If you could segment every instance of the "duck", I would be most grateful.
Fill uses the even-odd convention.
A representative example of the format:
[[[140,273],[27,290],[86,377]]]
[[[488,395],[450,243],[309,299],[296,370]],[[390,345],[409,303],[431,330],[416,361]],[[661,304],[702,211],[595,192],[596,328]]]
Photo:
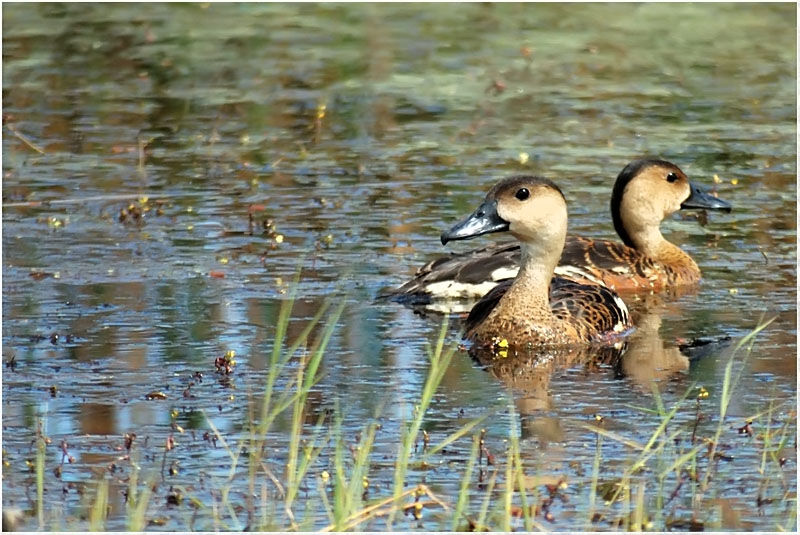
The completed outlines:
[[[475,304],[464,322],[465,338],[473,342],[477,348],[551,349],[610,342],[617,339],[632,328],[626,305],[614,291],[601,284],[580,283],[554,274],[566,241],[568,213],[566,200],[560,188],[550,180],[535,176],[514,176],[500,181],[490,189],[481,205],[470,216],[441,234],[442,245],[455,240],[471,239],[489,233],[508,232],[520,243],[520,265],[516,276],[497,285]]]
[[[700,209],[732,211],[729,203],[710,194],[691,182],[685,173],[675,164],[664,160],[648,158],[635,160],[626,165],[618,175],[612,190],[610,205],[613,225],[622,242],[577,236],[568,236],[555,273],[579,282],[603,284],[618,292],[644,292],[653,293],[695,285],[701,280],[701,270],[691,256],[661,235],[660,224],[664,219],[679,210]],[[491,245],[463,253],[438,258],[421,267],[410,281],[386,293],[388,298],[410,305],[427,305],[440,299],[474,299],[483,296],[501,281],[516,276],[521,250],[519,244],[512,242]]]

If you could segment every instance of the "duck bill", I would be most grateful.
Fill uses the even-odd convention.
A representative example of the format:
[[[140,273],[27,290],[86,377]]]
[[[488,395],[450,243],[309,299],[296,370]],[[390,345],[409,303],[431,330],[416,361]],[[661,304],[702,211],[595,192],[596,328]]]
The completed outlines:
[[[490,233],[505,231],[509,230],[509,223],[501,218],[497,212],[497,200],[485,201],[474,213],[464,220],[441,234],[441,240],[443,245],[450,241],[467,239]]]
[[[690,195],[681,205],[681,209],[708,209],[721,210],[727,212],[731,212],[731,205],[727,202],[711,195],[699,187],[693,184],[690,184]]]

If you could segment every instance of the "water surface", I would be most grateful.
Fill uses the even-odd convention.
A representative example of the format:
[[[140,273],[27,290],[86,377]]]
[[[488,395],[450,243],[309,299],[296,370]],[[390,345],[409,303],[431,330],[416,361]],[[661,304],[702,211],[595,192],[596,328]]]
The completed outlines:
[[[353,434],[378,413],[380,422],[373,469],[374,496],[387,496],[402,419],[409,418],[427,373],[426,345],[435,341],[441,319],[375,299],[381,289],[405,282],[421,264],[446,252],[480,246],[480,240],[441,247],[437,235],[472,210],[495,179],[514,173],[539,173],[559,183],[569,201],[571,233],[614,239],[607,205],[613,179],[629,160],[646,155],[666,158],[735,206],[732,214],[679,215],[664,223],[665,236],[689,250],[705,273],[699,290],[642,306],[640,343],[620,365],[572,366],[508,381],[500,370],[485,370],[462,352],[455,356],[424,423],[435,443],[486,411],[486,444],[502,453],[511,421],[519,421],[522,457],[530,471],[568,480],[567,499],[554,505],[549,530],[584,529],[596,436],[584,428],[600,414],[616,433],[645,443],[659,421],[636,407],[653,408],[652,378],[670,407],[693,385],[709,389],[708,413],[718,404],[730,345],[690,360],[676,351],[677,342],[703,336],[740,338],[766,319],[777,317],[757,338],[751,357],[736,356],[741,377],[721,440],[736,451],[734,463],[723,464],[716,509],[701,514],[708,530],[789,529],[796,492],[796,425],[791,422],[781,468],[756,477],[764,444],[736,430],[772,405],[775,426],[796,419],[796,16],[791,4],[446,5],[232,4],[191,5],[3,4],[3,506],[34,511],[35,480],[30,468],[37,428],[52,441],[46,450],[45,500],[63,504],[48,512],[43,524],[26,514],[23,528],[86,529],[86,504],[98,477],[111,478],[109,529],[125,528],[123,492],[130,472],[122,435],[136,432],[143,474],[162,471],[163,445],[176,423],[186,430],[169,456],[181,469],[163,480],[148,514],[153,529],[214,529],[212,518],[165,502],[171,485],[209,502],[229,471],[228,453],[203,438],[211,422],[232,445],[247,430],[247,400],[262,390],[280,306],[301,268],[289,334],[292,339],[330,296],[346,302],[310,402],[309,426],[326,410],[341,413],[345,432]],[[457,495],[470,436],[455,442],[435,468],[409,476],[445,495]],[[618,442],[603,442],[603,479],[614,478],[633,453]],[[274,427],[273,469],[281,469],[290,432],[288,420]],[[670,518],[680,530],[692,515],[691,494],[678,496]],[[238,365],[231,378],[215,374],[214,359],[234,349]],[[404,518],[395,529],[440,529],[434,518],[427,523]],[[223,529],[243,529],[248,521],[242,513],[224,518]],[[73,459],[58,476],[62,439]],[[321,511],[309,514],[311,528],[329,523]],[[317,474],[331,465],[323,455],[312,469]],[[458,321],[452,321],[447,340],[458,341]],[[775,501],[753,505],[764,492]],[[691,409],[678,420],[691,423]]]

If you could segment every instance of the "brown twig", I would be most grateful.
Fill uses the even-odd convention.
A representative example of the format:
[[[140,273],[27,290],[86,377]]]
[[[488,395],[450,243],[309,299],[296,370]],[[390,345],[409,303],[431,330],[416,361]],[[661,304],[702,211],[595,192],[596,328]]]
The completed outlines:
[[[3,204],[3,209],[19,207],[32,207],[56,205],[84,203],[98,201],[121,201],[136,200],[143,196],[142,194],[120,194],[118,195],[103,195],[79,198],[56,199],[41,201],[27,201]]]
[[[264,472],[272,481],[281,494],[280,498],[283,498],[285,495],[285,491],[283,487],[280,482],[268,467],[264,463],[263,461],[259,461],[262,469]]]
[[[26,136],[20,132],[11,124],[6,124],[6,126],[12,134],[29,147],[40,154],[45,154],[45,151],[37,145]]]

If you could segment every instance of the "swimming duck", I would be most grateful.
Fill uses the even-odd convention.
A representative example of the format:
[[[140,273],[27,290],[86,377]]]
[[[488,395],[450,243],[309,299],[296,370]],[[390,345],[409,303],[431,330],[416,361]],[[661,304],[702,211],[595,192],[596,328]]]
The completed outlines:
[[[441,235],[441,243],[472,238],[489,233],[508,231],[520,242],[521,259],[519,272],[513,280],[507,280],[495,287],[474,306],[465,323],[465,337],[475,342],[476,347],[553,348],[586,344],[616,337],[631,327],[627,307],[615,292],[599,284],[583,284],[554,275],[554,270],[560,259],[565,242],[567,225],[567,205],[562,192],[554,183],[544,178],[529,176],[517,176],[500,181],[487,194],[484,201],[473,214]]]
[[[713,209],[730,211],[730,204],[707,193],[692,183],[678,166],[665,160],[641,159],[629,163],[619,174],[614,185],[610,204],[614,226],[623,243],[573,236],[568,236],[556,273],[580,282],[602,283],[619,292],[636,291],[658,292],[666,289],[695,284],[700,280],[701,272],[694,260],[677,246],[666,240],[660,232],[660,223],[665,218],[680,209]],[[389,293],[393,299],[410,304],[426,304],[437,298],[476,298],[485,294],[501,280],[515,276],[520,260],[520,246],[515,243],[504,243],[437,259],[420,268],[413,279]]]

